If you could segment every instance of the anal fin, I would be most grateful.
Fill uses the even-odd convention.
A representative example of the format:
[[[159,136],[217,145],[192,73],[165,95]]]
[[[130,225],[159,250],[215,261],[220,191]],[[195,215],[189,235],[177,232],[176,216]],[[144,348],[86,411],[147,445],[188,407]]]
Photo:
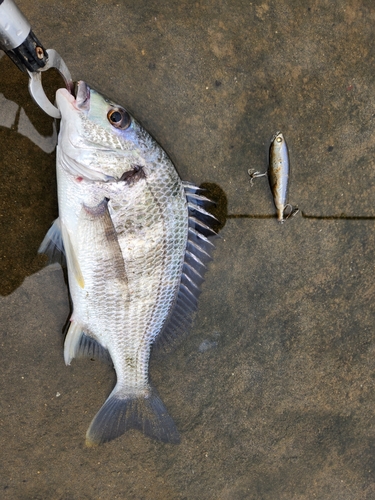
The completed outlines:
[[[65,339],[64,348],[64,358],[66,365],[70,365],[72,358],[87,357],[94,358],[112,364],[112,360],[108,350],[104,347],[95,339],[89,335],[85,334],[82,325],[72,319]]]

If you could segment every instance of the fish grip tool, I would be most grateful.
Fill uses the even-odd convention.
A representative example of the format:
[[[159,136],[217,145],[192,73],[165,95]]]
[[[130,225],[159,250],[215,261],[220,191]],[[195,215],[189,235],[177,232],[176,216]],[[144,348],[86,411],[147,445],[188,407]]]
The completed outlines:
[[[29,77],[29,91],[32,97],[39,107],[49,115],[55,118],[61,118],[61,114],[57,107],[53,105],[46,95],[43,88],[41,76],[41,72],[46,71],[51,68],[55,68],[61,75],[69,91],[72,91],[73,85],[72,79],[69,70],[60,55],[53,49],[45,49],[31,29],[30,25],[26,18],[13,1],[14,0],[0,0],[0,47],[16,65],[20,70],[27,73]]]

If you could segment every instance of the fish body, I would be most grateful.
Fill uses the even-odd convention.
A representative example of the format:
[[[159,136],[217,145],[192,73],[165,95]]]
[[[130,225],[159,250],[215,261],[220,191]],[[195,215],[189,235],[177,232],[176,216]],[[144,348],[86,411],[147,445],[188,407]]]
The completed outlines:
[[[207,222],[213,217],[203,208],[207,201],[194,185],[182,182],[166,153],[127,111],[79,81],[76,98],[64,89],[57,90],[56,101],[62,116],[57,152],[57,171],[59,216],[47,234],[39,250],[52,256],[57,250],[65,253],[73,310],[64,346],[64,357],[67,365],[76,357],[95,355],[112,360],[117,379],[115,387],[91,423],[86,435],[87,445],[100,444],[115,438],[130,428],[138,428],[150,437],[166,442],[179,442],[179,434],[173,421],[149,380],[149,361],[152,345],[157,341],[163,343],[185,331],[190,325],[212,244],[207,236],[214,234]]]
[[[284,137],[281,132],[277,132],[272,139],[270,147],[269,158],[269,167],[268,172],[270,185],[277,213],[277,218],[280,223],[284,222],[284,211],[287,205],[287,198],[289,174],[289,158],[287,145]]]

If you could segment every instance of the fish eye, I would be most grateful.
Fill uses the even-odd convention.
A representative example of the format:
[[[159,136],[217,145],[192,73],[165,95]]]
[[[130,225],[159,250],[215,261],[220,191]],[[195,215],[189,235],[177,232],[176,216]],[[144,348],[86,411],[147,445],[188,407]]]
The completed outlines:
[[[131,120],[130,116],[124,109],[120,108],[115,108],[113,109],[112,109],[108,112],[107,117],[110,123],[115,127],[121,129],[126,129],[130,126]]]

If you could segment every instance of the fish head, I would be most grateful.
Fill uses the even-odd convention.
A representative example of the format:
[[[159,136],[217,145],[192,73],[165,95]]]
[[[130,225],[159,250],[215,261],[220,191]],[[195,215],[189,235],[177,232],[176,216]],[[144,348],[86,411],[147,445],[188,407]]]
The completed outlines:
[[[88,86],[85,82],[79,81],[76,87],[76,95],[71,94],[67,89],[60,88],[56,94],[56,102],[61,114],[61,124],[59,138],[59,149],[65,157],[64,164],[65,168],[71,169],[75,175],[80,175],[86,179],[107,181],[120,179],[124,173],[133,169],[135,165],[143,168],[147,162],[150,141],[147,133],[122,106],[118,105],[97,91]]]

